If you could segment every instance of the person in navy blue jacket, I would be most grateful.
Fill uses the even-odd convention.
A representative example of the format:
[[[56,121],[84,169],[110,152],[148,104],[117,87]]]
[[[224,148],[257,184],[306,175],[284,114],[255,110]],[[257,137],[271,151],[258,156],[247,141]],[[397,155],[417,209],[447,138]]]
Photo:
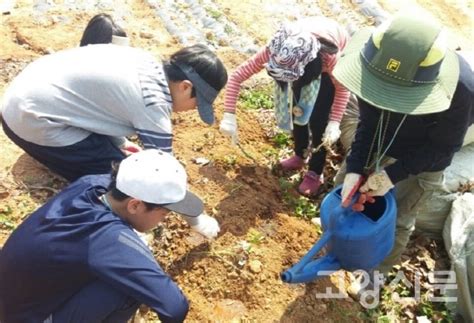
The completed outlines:
[[[171,211],[190,216],[197,216],[203,212],[202,200],[187,190],[187,177],[184,169],[178,161],[169,154],[158,150],[151,149],[136,153],[123,160],[111,175],[94,175],[84,176],[70,185],[43,206],[31,214],[10,236],[0,253],[0,321],[4,323],[23,322],[126,322],[135,312],[140,304],[145,304],[157,313],[162,322],[180,322],[184,320],[188,311],[188,302],[180,289],[162,269],[134,230],[142,232],[152,229]]]

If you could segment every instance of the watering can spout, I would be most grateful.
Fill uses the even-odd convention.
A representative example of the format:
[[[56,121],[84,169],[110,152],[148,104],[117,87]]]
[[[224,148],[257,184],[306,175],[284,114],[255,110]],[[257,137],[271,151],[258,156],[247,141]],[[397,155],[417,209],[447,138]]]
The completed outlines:
[[[281,278],[284,282],[289,283],[304,283],[309,282],[317,278],[328,276],[329,274],[338,270],[342,267],[334,256],[330,255],[326,255],[326,256],[312,261],[308,263],[302,268],[298,271],[295,271],[291,268],[281,274]]]
[[[334,256],[330,254],[318,259],[314,259],[314,257],[327,243],[331,237],[331,233],[324,233],[320,240],[316,243],[300,261],[291,268],[281,274],[281,279],[287,283],[300,283],[309,282],[318,277],[324,276],[341,268],[340,264]]]

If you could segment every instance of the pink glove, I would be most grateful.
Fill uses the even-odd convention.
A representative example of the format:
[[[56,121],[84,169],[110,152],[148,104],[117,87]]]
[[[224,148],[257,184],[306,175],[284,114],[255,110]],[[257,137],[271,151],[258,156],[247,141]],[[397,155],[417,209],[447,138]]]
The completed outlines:
[[[365,184],[360,187],[360,192],[364,193],[368,193],[368,195],[373,196],[384,196],[390,189],[394,187],[394,185],[388,176],[385,170],[381,171],[370,175],[369,176]]]

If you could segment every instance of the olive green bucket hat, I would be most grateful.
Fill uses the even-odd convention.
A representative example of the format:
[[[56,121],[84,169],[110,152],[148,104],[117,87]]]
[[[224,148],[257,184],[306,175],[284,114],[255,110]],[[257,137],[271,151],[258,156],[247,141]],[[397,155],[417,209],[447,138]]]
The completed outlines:
[[[456,54],[452,51],[447,49],[445,34],[437,22],[429,18],[409,15],[395,17],[392,21],[373,29],[364,28],[355,34],[344,51],[333,72],[335,78],[349,90],[366,101],[379,108],[395,112],[414,115],[441,112],[449,108],[459,77],[459,63]]]

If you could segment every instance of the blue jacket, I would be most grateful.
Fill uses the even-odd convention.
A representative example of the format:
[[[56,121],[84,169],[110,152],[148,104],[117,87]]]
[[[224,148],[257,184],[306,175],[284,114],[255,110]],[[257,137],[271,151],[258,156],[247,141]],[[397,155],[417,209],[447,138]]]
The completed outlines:
[[[400,129],[393,143],[388,150],[386,155],[398,159],[395,163],[386,167],[385,169],[393,184],[410,176],[423,172],[430,172],[443,170],[450,165],[455,152],[461,148],[468,127],[474,123],[473,99],[474,93],[474,83],[473,72],[470,66],[459,54],[460,76],[450,107],[446,110],[438,113],[419,115],[407,115],[406,119]],[[364,167],[367,161],[370,148],[380,116],[381,110],[358,98],[360,111],[359,122],[354,141],[351,148],[351,152],[347,159],[347,171],[364,175]],[[399,113],[390,112],[390,119],[383,147],[385,149],[393,136],[404,115]]]
[[[98,279],[102,280],[117,290],[152,308],[163,322],[183,321],[188,311],[188,302],[179,288],[160,267],[147,247],[129,225],[100,202],[99,197],[106,192],[111,177],[107,175],[92,175],[83,177],[70,185],[47,203],[32,214],[12,233],[0,253],[0,321],[4,323],[17,322],[42,322],[63,303],[86,285]]]

